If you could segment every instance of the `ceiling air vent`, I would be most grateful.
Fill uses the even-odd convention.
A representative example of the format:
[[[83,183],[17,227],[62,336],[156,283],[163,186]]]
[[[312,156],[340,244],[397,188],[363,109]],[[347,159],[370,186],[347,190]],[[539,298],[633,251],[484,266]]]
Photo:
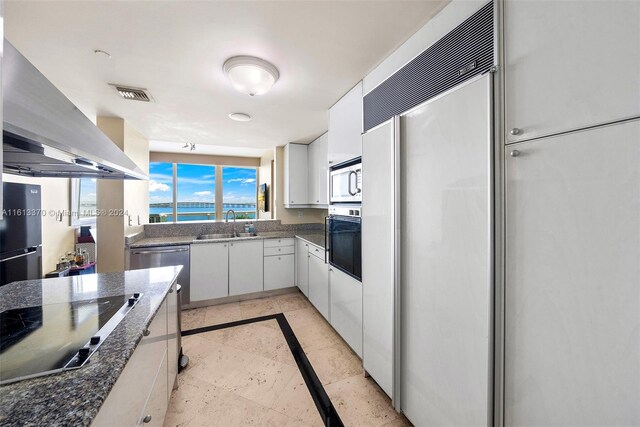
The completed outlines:
[[[137,88],[120,85],[114,84],[109,84],[114,87],[122,98],[126,100],[133,100],[137,101],[148,102],[152,101],[151,96],[146,93],[146,89],[141,88]]]

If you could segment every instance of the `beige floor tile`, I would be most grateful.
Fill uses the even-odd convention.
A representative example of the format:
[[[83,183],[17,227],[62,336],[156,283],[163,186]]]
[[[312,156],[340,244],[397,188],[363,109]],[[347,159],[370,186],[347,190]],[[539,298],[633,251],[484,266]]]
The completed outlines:
[[[255,323],[225,329],[217,332],[212,338],[217,342],[270,359],[293,366],[297,366],[286,341],[275,320]],[[202,334],[206,339],[211,333]],[[270,322],[276,325],[274,327],[269,327]]]
[[[276,411],[269,409],[261,421],[259,425],[266,427],[306,427],[300,421],[282,414]]]
[[[274,410],[296,420],[305,425],[314,426],[323,426],[324,424],[321,418],[313,400],[303,379],[300,373],[296,372],[272,406]]]
[[[340,338],[327,322],[318,314],[319,318],[315,322],[308,324],[294,326],[292,325],[294,332],[305,352],[309,352],[315,349],[318,349],[333,346],[342,342]],[[296,313],[304,310],[298,310],[290,313]]]
[[[217,343],[210,343],[208,355],[196,360],[190,360],[189,366],[180,374],[188,376],[194,377],[214,385],[219,386],[225,384],[228,379],[240,374],[254,358],[259,357],[250,353]]]
[[[242,318],[247,319],[279,313],[280,309],[275,298],[263,298],[261,299],[255,299],[240,302],[240,307]]]
[[[214,401],[218,400],[219,394],[218,389],[212,385],[196,378],[180,375],[179,380],[180,385],[172,393],[164,423],[164,427],[182,426],[187,425],[192,426],[197,424],[192,423],[197,415],[197,411],[205,406],[208,401]]]
[[[195,309],[182,310],[181,314],[181,329],[184,331],[191,329],[198,328],[204,326],[205,315],[207,308],[199,308]]]
[[[410,421],[406,419],[403,415],[399,414],[398,413],[398,418],[383,425],[382,427],[413,427],[413,426]]]
[[[204,325],[207,326],[217,325],[231,322],[241,320],[242,318],[239,301],[238,302],[223,304],[207,307],[205,312],[204,321]]]
[[[204,338],[202,333],[201,334],[193,335],[182,337],[182,343],[183,353],[189,357],[189,366],[192,366],[198,363],[198,361],[211,354],[211,352],[215,350],[215,345],[211,341]]]
[[[260,357],[256,357],[242,370],[226,377],[220,381],[220,385],[224,388],[236,394],[266,407],[272,406],[274,402],[297,371],[297,368],[277,361]]]
[[[363,374],[362,362],[343,342],[329,347],[312,350],[307,353],[307,356],[323,385],[333,383],[355,375]]]
[[[289,293],[282,295],[277,296],[276,299],[282,313],[311,307],[311,305],[307,298],[300,292],[296,292],[292,293]]]
[[[390,400],[373,381],[360,375],[357,375],[338,382],[327,385],[325,389],[344,424],[350,426],[363,426],[372,427],[381,426],[396,419],[398,415],[392,407]]]

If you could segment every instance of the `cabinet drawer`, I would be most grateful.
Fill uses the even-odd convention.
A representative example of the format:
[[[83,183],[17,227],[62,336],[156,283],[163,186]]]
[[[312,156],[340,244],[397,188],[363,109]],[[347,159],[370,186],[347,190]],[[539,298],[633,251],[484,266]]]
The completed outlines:
[[[294,254],[295,250],[295,246],[286,246],[282,247],[266,247],[264,250],[264,255],[265,257],[269,256],[284,255]]]
[[[291,287],[295,286],[295,255],[292,254],[288,255],[264,257],[264,289],[267,290],[277,289]]]
[[[292,246],[296,243],[295,242],[294,238],[282,238],[278,239],[265,239],[264,242],[264,248],[268,248],[286,246]]]
[[[325,250],[321,248],[314,245],[309,245],[309,254],[313,255],[319,258],[323,261],[325,261]]]

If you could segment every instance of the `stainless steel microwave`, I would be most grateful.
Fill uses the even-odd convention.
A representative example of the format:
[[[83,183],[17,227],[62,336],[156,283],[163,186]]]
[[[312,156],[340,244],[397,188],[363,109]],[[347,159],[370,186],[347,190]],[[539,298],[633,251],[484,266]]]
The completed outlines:
[[[339,203],[362,203],[362,162],[358,159],[352,162],[332,168],[330,172],[329,198],[330,204]]]

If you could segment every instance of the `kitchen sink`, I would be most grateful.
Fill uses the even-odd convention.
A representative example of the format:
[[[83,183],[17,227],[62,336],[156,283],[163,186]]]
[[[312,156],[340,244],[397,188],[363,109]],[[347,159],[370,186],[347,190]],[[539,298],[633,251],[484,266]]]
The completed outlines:
[[[258,235],[256,233],[240,232],[242,233],[237,233],[237,237],[254,237]]]
[[[201,235],[196,238],[199,240],[206,240],[225,239],[234,238],[234,235],[230,233],[224,233],[220,234],[211,234]]]

